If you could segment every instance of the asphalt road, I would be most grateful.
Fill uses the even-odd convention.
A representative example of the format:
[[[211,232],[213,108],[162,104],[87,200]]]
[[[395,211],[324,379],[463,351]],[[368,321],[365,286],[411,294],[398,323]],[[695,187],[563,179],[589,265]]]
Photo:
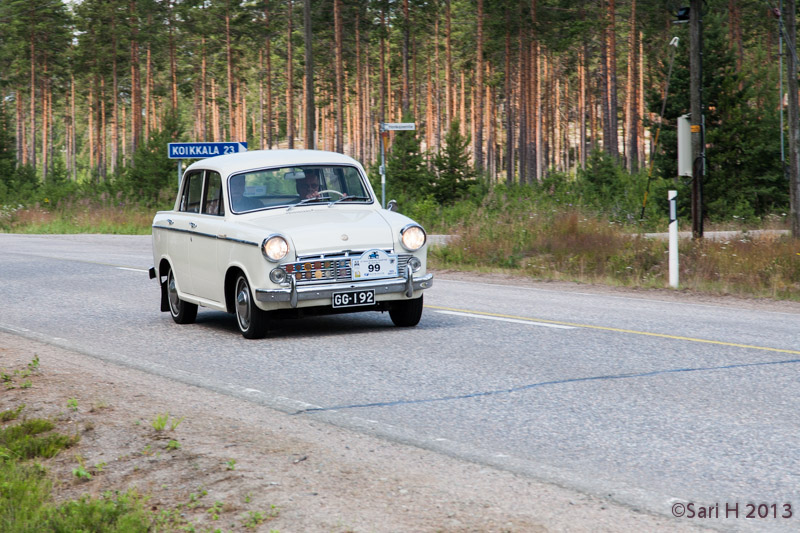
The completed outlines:
[[[0,234],[0,329],[226,393],[301,416],[315,418],[584,491],[664,515],[704,510],[713,518],[682,518],[695,524],[727,530],[800,531],[800,314],[682,302],[678,299],[639,298],[525,286],[435,279],[420,325],[413,329],[394,328],[387,314],[370,313],[280,321],[269,338],[258,341],[243,340],[231,315],[201,309],[195,325],[179,326],[159,310],[159,289],[146,271],[152,264],[149,236],[27,236]]]

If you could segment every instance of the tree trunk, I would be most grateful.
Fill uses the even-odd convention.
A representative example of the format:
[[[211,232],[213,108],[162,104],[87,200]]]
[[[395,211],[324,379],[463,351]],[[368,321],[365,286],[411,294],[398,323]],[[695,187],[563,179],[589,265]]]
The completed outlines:
[[[506,183],[511,186],[514,182],[514,139],[513,132],[514,128],[513,117],[513,83],[511,65],[511,36],[510,31],[511,23],[510,16],[506,16],[505,44],[504,87],[504,102],[506,137],[505,141],[506,147],[505,159]]]
[[[89,144],[88,148],[89,156],[89,166],[90,170],[95,169],[95,151],[96,149],[94,125],[95,110],[94,103],[94,83],[90,82],[88,90],[87,102],[88,112],[88,128],[87,128],[89,139]]]
[[[169,52],[171,81],[171,97],[172,113],[177,114],[178,103],[177,96],[177,64],[176,53],[174,19],[174,4],[172,0],[169,1],[168,31]],[[226,31],[228,18],[226,15]]]
[[[16,126],[15,130],[16,138],[16,157],[18,164],[23,166],[27,164],[28,151],[27,150],[27,137],[25,129],[24,102],[23,103],[24,97],[22,93],[22,87],[16,89]]]
[[[528,110],[528,123],[532,131],[532,138],[527,139],[527,159],[529,167],[528,171],[529,181],[538,183],[543,177],[547,159],[546,138],[544,115],[544,100],[542,87],[547,83],[546,69],[547,65],[538,39],[534,38],[530,44],[531,72],[527,79],[529,96],[527,100]]]
[[[365,147],[364,142],[365,134],[364,123],[365,125],[364,110],[364,88],[362,82],[361,38],[360,31],[360,13],[357,13],[355,19],[355,50],[356,54],[355,81],[355,94],[356,98],[355,105],[354,129],[355,137],[355,158],[364,162],[365,154]]]
[[[484,99],[484,73],[483,50],[483,24],[484,20],[483,4],[483,0],[477,0],[477,32],[476,63],[475,98],[474,105],[478,119],[474,123],[475,130],[474,151],[475,168],[479,172],[483,171],[484,167],[484,152],[483,147],[484,135],[483,120],[479,117],[483,117]]]
[[[639,121],[638,114],[638,49],[636,25],[636,0],[631,0],[630,24],[629,29],[629,48],[626,91],[626,124],[627,142],[626,159],[627,167],[631,173],[635,173],[638,169],[639,156],[638,151],[638,125]]]
[[[140,143],[142,128],[141,118],[142,110],[140,76],[139,70],[138,17],[136,13],[136,0],[130,0],[129,7],[131,30],[130,55],[131,69],[131,143],[132,153],[135,153]]]
[[[401,117],[406,115],[409,111],[410,105],[409,76],[410,30],[409,5],[408,0],[403,0],[403,36],[402,59],[402,97],[401,104],[402,108]]]
[[[294,75],[293,72],[293,46],[292,42],[293,28],[293,0],[288,0],[287,25],[287,60],[286,73],[287,77],[286,98],[286,125],[288,148],[293,150],[294,146],[294,105],[293,82]]]
[[[637,102],[638,113],[637,114],[638,119],[637,123],[638,139],[639,168],[645,167],[645,158],[646,154],[645,145],[645,129],[643,125],[643,118],[645,113],[644,100],[644,54],[643,35],[640,30],[638,40],[639,49],[638,58],[638,79]]]
[[[427,79],[426,84],[426,105],[425,128],[425,148],[430,150],[433,144],[433,140],[434,130],[433,126],[434,118],[433,92],[432,73],[432,67],[429,55],[426,60]]]
[[[269,3],[265,1],[264,13],[265,23],[265,55],[266,101],[266,148],[271,149],[273,144],[273,140],[272,136],[273,130],[272,96],[271,73],[271,33],[270,20]]]
[[[454,81],[452,67],[452,54],[451,31],[451,4],[450,0],[446,0],[446,15],[445,38],[446,63],[445,70],[446,98],[446,109],[444,130],[448,131],[455,114],[454,96],[455,94]]]
[[[394,101],[392,89],[392,73],[390,68],[387,68],[386,78],[387,92],[387,102],[388,122],[393,122],[394,112]]]
[[[335,63],[336,101],[335,124],[335,152],[344,153],[343,138],[344,140],[344,113],[343,109],[344,97],[343,63],[341,5],[341,0],[334,0],[334,20],[335,42]],[[310,2],[310,0],[305,1]]]
[[[47,183],[48,168],[50,163],[49,156],[48,138],[49,124],[48,120],[50,114],[48,110],[49,100],[49,89],[48,70],[47,53],[45,52],[43,59],[43,72],[41,80],[42,120],[42,182]]]
[[[226,1],[225,20],[225,34],[226,56],[227,87],[228,113],[229,124],[228,141],[237,141],[236,136],[236,117],[235,113],[236,105],[236,100],[234,95],[233,80],[232,50],[230,26],[230,0]]]
[[[305,101],[306,115],[304,136],[306,149],[315,149],[315,118],[314,75],[313,48],[312,44],[313,34],[311,14],[311,0],[304,0],[304,27],[305,49]],[[341,0],[334,0],[334,21],[336,37],[337,59],[336,69],[337,73],[337,95],[340,95],[341,83],[341,22],[340,18]],[[341,99],[337,104],[337,110],[340,114],[338,118],[341,118]],[[337,138],[337,147],[341,142],[341,138]],[[337,131],[337,135],[341,135],[341,131]]]
[[[529,84],[528,79],[531,73],[529,66],[529,54],[530,48],[526,38],[525,31],[521,29],[519,34],[518,55],[518,89],[517,94],[518,122],[519,140],[518,138],[519,180],[519,184],[522,185],[529,183],[529,174],[528,149],[530,128],[529,127],[528,101],[530,97]]]
[[[118,151],[119,137],[118,124],[119,109],[118,100],[118,84],[117,61],[117,44],[116,15],[113,15],[111,24],[112,32],[112,109],[110,125],[111,131],[111,146],[110,171],[113,176],[116,172],[119,156]]]
[[[99,93],[100,115],[98,122],[98,129],[97,133],[98,145],[98,170],[100,181],[105,182],[107,177],[106,148],[106,134],[107,130],[106,125],[106,95],[105,78],[101,76]]]
[[[586,80],[587,76],[586,61],[586,43],[584,40],[579,50],[578,64],[579,76],[578,101],[579,139],[579,147],[578,156],[581,170],[585,170],[586,166],[587,139],[586,108]]]
[[[30,99],[29,103],[30,107],[30,127],[29,138],[30,152],[28,162],[34,169],[36,165],[36,122],[35,118],[36,98],[36,56],[35,35],[32,31],[30,41]]]
[[[70,93],[71,97],[70,106],[70,115],[72,127],[70,133],[70,144],[71,164],[72,181],[77,181],[77,166],[76,162],[77,156],[76,137],[76,114],[75,91],[75,83],[74,74],[71,74],[70,85]]]
[[[219,110],[217,99],[216,79],[212,77],[211,82],[211,106],[212,138],[212,142],[219,142],[221,139]]]
[[[200,141],[205,142],[208,140],[207,98],[207,65],[206,44],[206,40],[205,36],[201,36],[201,62],[200,97],[200,114],[199,118],[200,122]]]
[[[380,108],[379,119],[381,123],[386,122],[386,105],[387,89],[386,66],[386,41],[385,36],[387,31],[386,20],[386,14],[383,8],[382,8],[380,17],[382,30],[380,40],[380,66],[380,81],[381,85],[380,90]]]
[[[146,46],[145,86],[144,107],[144,137],[145,141],[148,139],[153,128],[154,120],[152,111],[151,113],[153,98],[153,90],[152,55],[150,42]],[[148,26],[152,26],[152,14],[148,14]]]
[[[606,50],[606,70],[608,90],[608,123],[607,130],[609,136],[606,143],[606,148],[609,154],[615,159],[619,157],[618,136],[617,103],[618,103],[617,90],[616,57],[615,0],[607,0]]]
[[[465,136],[467,131],[466,108],[466,87],[465,72],[463,69],[460,74],[461,83],[460,86],[460,135]]]
[[[437,11],[435,19],[434,57],[433,74],[433,101],[434,109],[433,114],[434,124],[428,126],[433,127],[434,131],[433,141],[434,145],[428,148],[437,151],[441,149],[441,131],[442,115],[440,75],[440,19],[437,5]]]

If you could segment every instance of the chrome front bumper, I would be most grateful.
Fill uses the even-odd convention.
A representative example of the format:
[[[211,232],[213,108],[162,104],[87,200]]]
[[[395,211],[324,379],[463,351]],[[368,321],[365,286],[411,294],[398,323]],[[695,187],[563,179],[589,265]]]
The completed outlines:
[[[406,297],[411,298],[414,292],[432,287],[433,274],[427,274],[419,278],[415,278],[411,275],[404,279],[400,278],[369,281],[363,281],[355,283],[343,283],[297,286],[294,278],[289,277],[290,287],[278,289],[255,289],[255,296],[256,300],[267,303],[282,302],[289,302],[294,309],[299,301],[331,299],[334,293],[351,290],[374,289],[376,295],[395,293],[404,293]]]

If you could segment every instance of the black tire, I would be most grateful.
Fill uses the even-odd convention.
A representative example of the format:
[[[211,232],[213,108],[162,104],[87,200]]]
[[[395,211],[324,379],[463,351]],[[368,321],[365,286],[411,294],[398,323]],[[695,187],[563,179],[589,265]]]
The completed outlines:
[[[198,310],[198,305],[186,302],[180,299],[177,290],[175,280],[171,267],[168,271],[165,287],[167,294],[170,314],[175,322],[179,324],[190,324],[195,322]]]
[[[267,313],[256,306],[253,297],[248,281],[244,275],[240,274],[237,278],[234,287],[234,308],[238,326],[243,336],[249,339],[257,339],[265,337],[268,331],[269,322]]]
[[[417,325],[421,318],[423,307],[423,297],[421,296],[413,300],[397,301],[393,302],[389,312],[392,322],[399,327],[412,327]]]

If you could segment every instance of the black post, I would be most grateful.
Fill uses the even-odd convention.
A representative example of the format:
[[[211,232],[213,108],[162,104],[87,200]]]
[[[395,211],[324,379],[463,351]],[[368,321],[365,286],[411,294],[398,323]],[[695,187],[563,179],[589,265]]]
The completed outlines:
[[[705,168],[704,128],[702,94],[702,49],[703,45],[702,34],[702,0],[691,0],[690,17],[691,46],[690,53],[690,92],[691,132],[693,161],[692,202],[692,230],[694,239],[703,238],[703,210],[702,206],[703,176]]]

